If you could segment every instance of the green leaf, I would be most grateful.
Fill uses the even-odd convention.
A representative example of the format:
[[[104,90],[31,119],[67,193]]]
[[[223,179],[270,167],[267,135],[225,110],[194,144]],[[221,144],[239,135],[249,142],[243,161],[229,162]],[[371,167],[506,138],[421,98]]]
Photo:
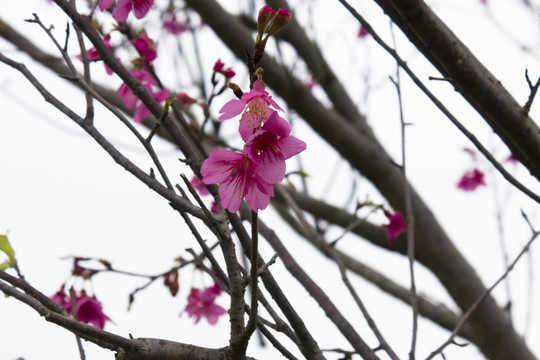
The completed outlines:
[[[16,263],[15,252],[10,243],[7,237],[7,235],[0,235],[0,251],[4,252],[8,257],[8,261],[6,261],[0,264],[0,269],[3,270],[7,269],[7,268],[15,266]]]

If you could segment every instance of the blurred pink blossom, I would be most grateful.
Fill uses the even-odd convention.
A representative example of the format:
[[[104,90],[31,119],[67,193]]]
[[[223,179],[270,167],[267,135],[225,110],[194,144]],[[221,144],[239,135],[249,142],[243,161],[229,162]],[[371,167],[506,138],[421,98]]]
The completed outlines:
[[[132,11],[137,19],[141,19],[146,15],[153,4],[155,0],[118,0],[117,4],[114,9],[112,13],[113,18],[118,22],[122,22],[126,21],[130,12]],[[110,0],[107,0],[106,3],[110,3]]]
[[[397,237],[406,230],[406,225],[404,221],[402,213],[398,211],[394,214],[390,213],[390,212],[385,210],[384,212],[387,218],[389,219],[390,223],[382,226],[386,228],[389,241],[390,246]]]
[[[87,56],[89,61],[95,61],[100,60],[100,56],[96,48],[92,47],[91,49],[87,50]],[[112,50],[113,48],[109,41],[110,41],[110,34],[106,34],[103,38],[104,43],[109,50]],[[104,63],[105,70],[108,75],[112,75],[113,71],[110,69],[106,63]],[[81,61],[82,61],[82,55],[80,54],[75,57]]]
[[[150,114],[150,112],[146,107],[124,82],[117,91],[116,94],[121,97],[124,104],[128,109],[136,109],[133,120],[139,122]],[[157,102],[163,102],[170,94],[169,90],[164,89],[154,92],[153,87],[158,85],[157,81],[144,69],[139,70],[133,69],[129,71],[145,88]]]
[[[188,298],[188,303],[185,308],[185,312],[187,312],[190,317],[195,317],[195,325],[199,322],[202,317],[205,317],[211,325],[215,325],[217,322],[219,317],[227,313],[225,309],[215,303],[215,299],[222,291],[217,284],[216,284],[201,291],[200,289],[192,288]]]
[[[214,72],[219,73],[220,73],[229,79],[235,76],[235,73],[230,67],[224,68],[225,64],[219,59],[218,59],[215,64],[213,68]]]
[[[457,188],[458,188],[464,191],[474,191],[477,187],[481,186],[485,186],[486,184],[484,180],[484,173],[476,168],[465,173],[457,184]]]
[[[177,19],[175,14],[167,14],[164,19],[163,22],[163,27],[165,30],[171,34],[176,35],[190,30],[190,27],[185,23],[178,20]]]
[[[132,40],[132,44],[133,43],[137,51],[141,56],[143,60],[148,66],[152,61],[156,59],[157,55],[156,48],[155,44],[153,40],[149,38],[147,32],[143,30],[140,33],[138,38]]]
[[[74,297],[75,307],[77,318],[79,321],[93,325],[98,328],[103,329],[106,321],[112,321],[107,315],[103,313],[101,302],[94,296],[91,297],[87,295],[84,289],[82,292]],[[70,297],[64,290],[64,286],[50,298],[64,308],[70,315],[73,315],[73,311],[71,303]]]

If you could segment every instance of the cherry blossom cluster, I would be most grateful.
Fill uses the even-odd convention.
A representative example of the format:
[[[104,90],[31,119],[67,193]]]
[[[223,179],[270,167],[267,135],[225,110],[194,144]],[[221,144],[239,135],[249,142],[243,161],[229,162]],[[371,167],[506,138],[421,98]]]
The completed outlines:
[[[220,111],[219,121],[230,119],[241,114],[239,122],[239,132],[245,144],[241,153],[225,149],[213,149],[201,168],[202,182],[206,184],[219,184],[219,193],[222,206],[232,212],[236,212],[244,199],[249,207],[254,211],[265,209],[274,193],[273,184],[279,183],[284,179],[286,171],[286,160],[306,149],[306,144],[290,134],[291,130],[290,124],[277,113],[283,109],[271,98],[263,83],[260,79],[254,82],[253,87],[248,93],[244,93],[240,99],[234,99],[225,104]]]

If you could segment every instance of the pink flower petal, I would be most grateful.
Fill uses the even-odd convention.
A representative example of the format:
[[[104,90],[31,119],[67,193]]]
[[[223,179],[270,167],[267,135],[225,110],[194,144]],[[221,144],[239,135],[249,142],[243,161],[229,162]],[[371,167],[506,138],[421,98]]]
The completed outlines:
[[[113,18],[117,21],[120,22],[124,22],[127,18],[130,12],[132,7],[131,2],[130,0],[118,0],[118,2],[114,9],[112,13]]]
[[[133,7],[133,11],[136,18],[139,19],[143,18],[148,12],[154,2],[154,0],[131,0]]]
[[[242,113],[246,105],[246,102],[242,100],[234,99],[228,102],[221,108],[220,113],[221,114],[218,120],[221,121],[228,119],[229,119]]]
[[[278,145],[278,147],[283,156],[285,160],[290,158],[296,155],[305,150],[307,146],[305,142],[293,136],[289,135],[288,137],[282,138]]]
[[[273,111],[264,124],[262,129],[268,131],[281,137],[289,136],[291,129],[290,124],[284,119],[278,115],[277,111]]]
[[[99,7],[101,11],[103,11],[111,6],[114,2],[114,0],[100,0],[99,3]]]

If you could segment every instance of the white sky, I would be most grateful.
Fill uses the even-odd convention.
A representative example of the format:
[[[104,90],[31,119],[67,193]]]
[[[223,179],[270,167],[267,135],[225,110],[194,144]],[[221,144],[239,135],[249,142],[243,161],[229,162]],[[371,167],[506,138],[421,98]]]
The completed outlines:
[[[166,270],[178,255],[188,256],[184,249],[197,246],[186,227],[167,204],[117,165],[73,123],[43,101],[21,75],[0,64],[0,104],[3,116],[0,121],[0,233],[8,232],[24,274],[31,283],[46,294],[53,294],[69,276],[70,262],[59,258],[71,255],[104,257],[119,269],[152,274]],[[473,164],[460,148],[470,145],[402,74],[406,120],[413,123],[407,134],[408,167],[412,183],[431,207],[460,250],[476,268],[487,285],[495,281],[503,271],[495,214],[495,197],[501,198],[508,252],[512,260],[530,236],[518,210],[523,209],[538,227],[540,223],[538,206],[508,186],[482,159],[479,165],[487,171],[488,186],[473,193],[462,193],[455,189],[455,182]],[[433,1],[429,3],[520,102],[525,103],[529,91],[523,75],[527,67],[532,79],[539,77],[538,11],[525,10],[519,1],[491,0],[487,9],[475,0]],[[314,34],[342,80],[358,102],[389,152],[398,160],[400,143],[395,91],[388,78],[396,69],[391,59],[369,39],[357,40],[358,24],[334,1],[313,1]],[[180,294],[173,299],[159,281],[138,296],[130,313],[126,313],[127,295],[143,282],[117,275],[97,275],[92,285],[106,312],[116,322],[105,329],[125,336],[158,337],[209,347],[226,346],[229,322],[223,317],[215,328],[202,321],[196,327],[186,315],[179,318],[191,286],[211,286],[211,280],[187,268],[180,273]],[[39,318],[34,311],[14,299],[0,299],[0,360],[10,360],[22,357],[29,360],[52,356],[59,359],[72,359],[78,356],[75,342],[71,334]],[[293,133],[309,144],[302,158],[314,196],[340,205],[348,197],[352,174],[347,164],[335,165],[337,157],[302,121],[295,120]],[[280,223],[271,209],[261,213],[261,218],[276,229],[298,261],[331,296],[368,341],[374,340],[340,282],[336,282],[337,269]],[[410,344],[410,311],[361,279],[353,279],[368,309],[399,356],[405,358]],[[289,278],[278,261],[272,268],[297,306],[322,348],[350,347],[335,332],[316,304]],[[515,325],[522,333],[528,314],[532,314],[528,336],[530,348],[540,356],[540,344],[530,340],[540,337],[540,313],[537,306],[528,307],[529,261],[539,255],[536,244],[530,259],[523,259],[510,276]],[[39,27],[21,21],[37,11],[45,23],[55,23],[57,35],[63,38],[65,23],[44,0],[28,0],[23,5],[11,4],[1,17],[44,48],[52,49]],[[431,82],[430,87],[477,136],[502,159],[507,155],[476,113],[444,82]],[[407,262],[402,257],[374,247],[352,236],[342,241],[342,246],[404,285],[408,284]],[[83,95],[15,50],[0,39],[0,51],[29,65],[42,82],[80,112],[84,109]],[[104,109],[97,106],[96,122],[121,150],[147,170],[150,165],[142,150]],[[207,74],[218,57],[241,73],[244,68],[213,39],[213,33],[208,29],[201,31],[202,53]],[[427,321],[420,321],[418,359],[425,356],[446,339],[446,333]],[[423,80],[438,75],[399,33],[398,49]],[[433,277],[418,266],[417,286],[426,296],[451,306],[451,300]],[[176,159],[182,156],[173,147],[156,139],[154,143],[175,182],[181,182],[177,174],[190,171]],[[359,7],[388,42],[392,41],[387,18],[371,2],[363,1]],[[465,348],[450,347],[445,353],[448,359],[482,359],[471,345]],[[360,178],[356,197],[380,199],[366,181]],[[112,353],[87,344],[88,359],[113,359]],[[104,77],[101,64],[93,66],[94,77],[118,87],[118,79]],[[517,165],[518,177],[538,193],[540,187]],[[250,354],[261,359],[272,358],[272,353],[253,344]],[[299,7],[295,16],[309,28],[309,7]],[[532,304],[537,303],[539,270],[534,268]],[[502,305],[506,300],[505,287],[501,286],[494,292]],[[534,49],[532,53],[521,52],[515,38]],[[213,106],[214,112],[232,95],[224,94]],[[274,254],[263,241],[261,252],[268,259]],[[365,77],[373,87],[365,101]],[[185,85],[185,79],[179,76],[170,86]],[[539,119],[538,104],[532,107],[532,117]],[[223,295],[218,302],[226,307],[228,299]],[[330,237],[340,235],[340,230],[330,230]],[[289,170],[296,170],[296,162],[290,161]],[[183,41],[184,49],[189,49],[190,40]],[[240,74],[235,80],[240,83],[246,77]],[[170,79],[168,70],[159,75]],[[329,360],[340,356],[328,353]]]

